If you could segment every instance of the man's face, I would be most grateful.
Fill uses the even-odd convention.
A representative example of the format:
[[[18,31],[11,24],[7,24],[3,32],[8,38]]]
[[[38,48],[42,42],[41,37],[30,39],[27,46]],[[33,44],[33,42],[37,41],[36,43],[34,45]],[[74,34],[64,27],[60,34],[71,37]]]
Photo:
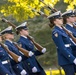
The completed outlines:
[[[67,21],[68,19],[68,22],[72,23],[76,22],[75,21],[74,17],[68,17]]]
[[[63,19],[55,19],[54,23],[58,25],[62,25],[63,23]]]
[[[2,37],[0,35],[0,43],[2,41]]]
[[[74,19],[76,23],[76,15],[74,18]]]
[[[14,34],[6,34],[6,38],[12,40],[14,39]]]
[[[24,29],[23,28],[20,32],[21,34],[25,36],[29,35],[29,31]]]

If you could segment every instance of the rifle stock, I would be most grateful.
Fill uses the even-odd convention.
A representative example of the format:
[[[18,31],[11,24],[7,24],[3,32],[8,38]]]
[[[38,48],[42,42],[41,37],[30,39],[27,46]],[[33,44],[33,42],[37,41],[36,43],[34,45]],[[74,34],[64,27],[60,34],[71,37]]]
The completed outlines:
[[[0,42],[0,44],[6,51],[13,59],[16,63],[20,62],[18,60],[20,56],[17,55],[8,49],[8,47],[4,45],[4,44]]]
[[[41,52],[42,52],[43,47],[41,45],[34,41],[34,39],[30,36],[28,35],[27,37],[31,40],[37,49]]]
[[[45,17],[46,17],[48,16],[41,11],[36,12]]]
[[[4,18],[2,18],[2,21],[7,23],[14,28],[16,28],[16,25],[15,25],[9,21]]]
[[[24,49],[19,46],[18,45],[18,44],[14,42],[14,44],[18,49],[20,51],[26,56],[29,57],[29,51],[28,51]]]

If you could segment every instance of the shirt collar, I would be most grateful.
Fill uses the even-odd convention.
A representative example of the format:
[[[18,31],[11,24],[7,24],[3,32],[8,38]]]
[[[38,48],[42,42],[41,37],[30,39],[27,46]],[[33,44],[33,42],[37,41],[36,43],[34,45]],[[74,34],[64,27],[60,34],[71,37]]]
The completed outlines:
[[[23,35],[20,35],[23,37],[27,39],[27,37]]]
[[[13,43],[11,40],[7,39],[5,40],[8,41],[11,43]]]
[[[72,27],[73,27],[73,25],[68,23],[67,24]]]

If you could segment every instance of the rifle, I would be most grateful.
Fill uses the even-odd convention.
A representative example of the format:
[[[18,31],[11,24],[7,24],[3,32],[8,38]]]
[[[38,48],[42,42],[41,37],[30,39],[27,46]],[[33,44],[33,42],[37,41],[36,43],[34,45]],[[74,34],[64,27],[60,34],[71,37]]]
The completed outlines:
[[[21,48],[15,41],[14,44],[24,55],[28,57],[34,55],[31,51],[26,50],[22,48]]]
[[[31,36],[28,35],[27,37],[32,41],[35,46],[40,52],[45,53],[46,52],[46,48],[43,47],[35,41],[34,40]]]
[[[71,32],[68,30],[63,26],[61,26],[66,33],[70,36],[75,43],[76,43],[76,39],[73,35],[72,32]]]
[[[47,6],[47,8],[51,10],[52,12],[53,13],[59,11],[57,9],[53,8],[53,7],[48,5],[42,0],[39,1],[43,3],[43,4]]]
[[[43,17],[47,17],[48,16],[43,13],[45,12],[39,11],[38,11],[34,8],[33,8],[30,6],[27,7],[31,8],[32,11],[36,12],[40,15],[45,16]]]
[[[45,13],[44,15],[44,12],[40,11],[37,11],[37,10],[29,6],[31,8],[32,8],[31,10],[38,13],[38,14],[43,16],[47,18],[48,17]],[[51,27],[49,23],[50,29]]]
[[[6,19],[4,18],[2,18],[2,21],[5,22],[14,28],[16,28],[16,25],[15,25]]]
[[[76,27],[76,25],[74,23],[72,24],[75,29]]]
[[[18,49],[19,50],[26,56],[28,57],[33,55],[33,53],[24,49],[20,47],[16,44],[15,45]],[[6,19],[4,18],[2,18],[2,21],[7,23],[14,28],[16,28],[16,25],[15,25]]]
[[[16,63],[20,62],[22,60],[21,56],[16,55],[16,54],[9,50],[7,46],[4,44],[0,42],[0,44],[6,51],[13,59]]]

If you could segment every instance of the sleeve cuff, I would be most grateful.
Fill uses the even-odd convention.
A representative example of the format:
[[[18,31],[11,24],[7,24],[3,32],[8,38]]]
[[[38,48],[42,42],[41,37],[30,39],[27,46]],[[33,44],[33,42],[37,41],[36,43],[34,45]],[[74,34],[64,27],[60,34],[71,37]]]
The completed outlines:
[[[43,48],[41,52],[44,53],[46,52],[46,48]]]
[[[73,62],[74,62],[75,66],[76,64],[76,57]]]

